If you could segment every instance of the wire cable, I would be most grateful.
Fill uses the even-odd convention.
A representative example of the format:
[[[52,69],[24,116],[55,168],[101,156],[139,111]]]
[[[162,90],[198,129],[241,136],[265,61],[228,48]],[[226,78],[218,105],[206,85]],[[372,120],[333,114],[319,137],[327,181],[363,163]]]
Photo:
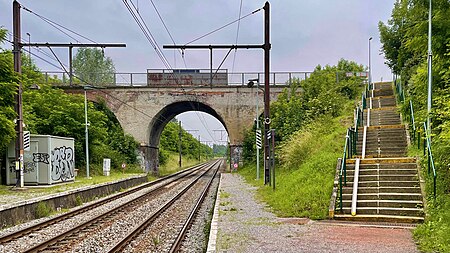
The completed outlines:
[[[61,28],[74,34],[89,41],[93,43],[97,43],[97,42],[85,36],[66,27],[39,14],[22,5],[21,6],[22,8],[32,14],[38,17],[52,26],[58,30],[65,34],[79,43],[79,41],[75,38],[60,29]]]
[[[242,17],[228,23],[220,27],[197,38],[192,40],[185,44],[184,44],[185,46],[197,41],[212,34],[229,26],[235,23],[252,15],[258,12],[264,8],[260,8]]]
[[[160,48],[151,32],[139,12],[137,12],[137,7],[131,1],[131,7],[127,0],[123,0],[123,2],[130,13],[149,42],[157,54],[160,59],[167,69],[172,69],[169,62]],[[134,9],[135,11],[132,10]]]
[[[175,41],[167,26],[164,21],[164,20],[161,15],[153,1],[154,0],[149,0],[154,8],[159,18],[163,25],[171,40],[174,46],[175,45],[176,45]],[[187,67],[186,63],[184,59],[184,55],[182,51],[180,50],[178,50],[178,51],[182,57],[182,58],[186,69]],[[174,56],[175,65],[176,63],[175,57]]]
[[[240,28],[240,21],[239,19],[237,26],[237,30],[235,43],[236,45],[238,44],[238,40]],[[232,68],[232,72],[231,70],[232,74],[234,72],[235,62],[237,53],[237,49],[236,47],[234,54]],[[240,20],[242,11],[243,0],[240,0],[239,17],[238,17]]]

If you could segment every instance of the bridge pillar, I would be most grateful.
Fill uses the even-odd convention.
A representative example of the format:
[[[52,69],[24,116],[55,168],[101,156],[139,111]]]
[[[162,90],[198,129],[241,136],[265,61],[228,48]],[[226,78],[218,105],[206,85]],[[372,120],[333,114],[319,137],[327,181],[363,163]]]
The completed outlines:
[[[159,148],[157,147],[150,146],[145,144],[141,144],[139,148],[143,155],[144,159],[145,170],[147,173],[151,173],[154,175],[158,175],[159,173]]]
[[[242,167],[243,166],[242,151],[243,150],[242,147],[244,147],[240,144],[230,144],[230,171],[234,169],[238,169],[234,166]]]

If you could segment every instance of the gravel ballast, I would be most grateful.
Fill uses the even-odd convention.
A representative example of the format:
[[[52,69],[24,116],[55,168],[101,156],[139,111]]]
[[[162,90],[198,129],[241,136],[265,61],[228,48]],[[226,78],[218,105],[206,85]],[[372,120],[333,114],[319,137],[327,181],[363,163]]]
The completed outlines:
[[[221,178],[220,195],[218,206],[218,218],[217,225],[218,229],[215,252],[334,252],[377,252],[381,253],[410,252],[419,252],[412,238],[411,229],[397,228],[369,227],[360,225],[334,224],[330,222],[313,221],[306,219],[286,219],[278,218],[264,205],[255,200],[255,194],[256,188],[249,185],[237,174],[224,173]]]

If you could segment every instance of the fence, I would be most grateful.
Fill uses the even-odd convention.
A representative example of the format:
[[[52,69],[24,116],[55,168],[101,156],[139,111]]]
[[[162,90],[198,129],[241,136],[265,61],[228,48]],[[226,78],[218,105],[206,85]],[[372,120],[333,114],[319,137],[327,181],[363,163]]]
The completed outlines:
[[[209,70],[188,70],[184,71],[174,70],[162,70],[150,69],[145,73],[86,73],[85,77],[79,76],[82,80],[74,76],[72,82],[74,84],[84,84],[91,81],[94,76],[95,85],[110,86],[152,86],[171,85],[175,86],[182,85],[188,85],[192,86],[199,85],[210,85],[212,80],[214,86],[222,85],[237,86],[242,86],[247,85],[249,79],[259,79],[260,85],[264,84],[264,73],[260,72],[230,73],[226,71],[221,71],[210,73]],[[270,72],[269,85],[291,85],[294,80],[304,80],[310,77],[312,72]],[[44,71],[44,83],[55,85],[70,85],[70,80],[69,75],[64,72],[58,72]],[[165,79],[166,82],[161,82],[158,77]],[[152,79],[158,82],[152,83]]]

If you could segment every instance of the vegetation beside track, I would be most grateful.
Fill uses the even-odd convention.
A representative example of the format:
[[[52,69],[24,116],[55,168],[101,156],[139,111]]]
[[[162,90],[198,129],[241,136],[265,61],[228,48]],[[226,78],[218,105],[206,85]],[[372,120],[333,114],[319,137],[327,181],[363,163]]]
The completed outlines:
[[[254,128],[247,132],[244,144],[244,156],[246,166],[239,171],[249,182],[259,187],[258,193],[260,198],[272,207],[277,215],[287,217],[308,217],[314,219],[325,219],[328,214],[328,206],[332,191],[337,159],[343,152],[345,130],[353,124],[352,118],[354,106],[362,91],[363,81],[360,77],[347,77],[346,72],[361,72],[365,69],[356,63],[341,59],[336,66],[318,66],[307,80],[296,80],[284,94],[271,104],[272,128],[276,129],[276,190],[263,184],[263,163],[261,159],[261,180],[256,180]]]

